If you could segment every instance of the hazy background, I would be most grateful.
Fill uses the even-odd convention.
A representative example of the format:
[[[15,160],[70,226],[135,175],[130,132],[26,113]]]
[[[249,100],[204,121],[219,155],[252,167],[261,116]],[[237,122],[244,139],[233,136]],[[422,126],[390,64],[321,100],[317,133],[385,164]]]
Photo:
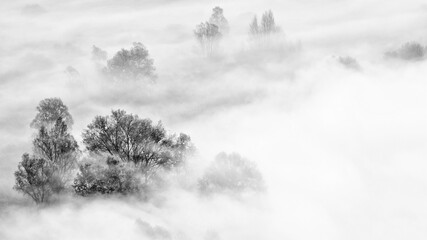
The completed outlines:
[[[383,53],[409,41],[417,41],[427,46],[427,2],[420,0],[369,1],[329,0],[297,0],[287,1],[259,0],[197,1],[193,0],[55,1],[2,1],[0,9],[0,239],[9,239],[321,239],[425,239],[427,235],[427,101],[427,62],[385,59]],[[42,209],[26,204],[25,198],[13,191],[13,173],[24,152],[31,152],[31,138],[34,131],[29,127],[39,101],[49,97],[60,97],[69,108],[75,122],[72,131],[77,140],[81,142],[81,132],[96,115],[107,115],[111,109],[121,108],[140,116],[162,121],[169,131],[189,133],[198,150],[191,176],[197,177],[219,151],[236,152],[257,163],[265,179],[268,191],[265,195],[245,197],[239,201],[222,195],[202,200],[194,193],[173,187],[147,204],[134,199],[122,200],[116,199],[66,203]],[[158,78],[156,83],[124,84],[111,82],[99,73],[99,66],[91,58],[92,44],[106,50],[111,58],[121,48],[129,49],[137,41],[145,44],[155,62]],[[210,18],[212,7],[221,6],[230,24],[230,35],[221,41],[219,55],[213,59],[202,58],[192,32],[196,25]],[[255,13],[259,16],[267,9],[273,10],[277,24],[283,29],[282,44],[262,50],[254,49],[248,41],[248,26]],[[347,68],[336,60],[338,56],[352,56],[358,60],[362,71]],[[80,73],[73,76],[65,71],[70,65]]]

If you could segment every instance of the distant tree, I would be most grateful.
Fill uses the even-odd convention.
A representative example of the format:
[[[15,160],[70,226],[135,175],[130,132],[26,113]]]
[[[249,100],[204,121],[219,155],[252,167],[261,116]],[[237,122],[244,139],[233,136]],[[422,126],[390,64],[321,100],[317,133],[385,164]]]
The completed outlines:
[[[420,44],[416,42],[408,42],[403,45],[398,49],[394,51],[386,52],[386,54],[385,54],[387,57],[398,58],[405,60],[422,60],[427,54],[427,47],[424,47]]]
[[[346,67],[355,70],[361,70],[361,67],[356,59],[352,57],[348,56],[342,57],[340,56],[337,61]]]
[[[227,20],[224,16],[223,13],[223,9],[217,6],[218,7],[213,8],[213,12],[208,22],[217,26],[220,33],[224,35],[228,33],[229,31],[229,25]]]
[[[53,194],[57,194],[65,190],[69,182],[72,178],[72,173],[76,166],[76,160],[79,152],[77,143],[69,132],[67,122],[72,123],[71,115],[68,113],[68,109],[59,98],[52,98],[41,101],[38,108],[38,113],[31,126],[38,127],[38,132],[33,141],[33,147],[34,155],[24,154],[23,159],[18,166],[18,171],[15,172],[15,177],[16,183],[14,188],[31,197],[37,203],[48,202]]]
[[[180,165],[183,161],[187,153],[191,151],[191,144],[189,136],[181,133],[177,138],[175,135],[167,135],[166,131],[160,123],[153,125],[151,119],[140,119],[137,115],[129,114],[122,110],[116,110],[109,116],[97,116],[83,133],[83,141],[89,151],[99,154],[106,154],[113,157],[117,157],[123,162],[127,163],[131,162],[136,166],[143,175],[147,183],[153,175],[160,169],[168,169]]]
[[[274,16],[271,10],[265,12],[262,16],[261,21],[258,25],[258,21],[256,16],[255,15],[250,25],[249,26],[249,33],[252,38],[257,39],[259,38],[268,36],[272,34],[280,32],[280,28],[276,25],[275,21]]]
[[[107,60],[108,55],[107,52],[98,47],[94,45],[92,47],[92,59],[96,61],[103,61]]]
[[[145,46],[142,43],[136,42],[130,50],[123,49],[116,53],[113,58],[107,61],[106,72],[115,78],[119,79],[132,80],[149,79],[154,80],[156,77],[155,72],[154,61],[149,57],[149,53]]]
[[[59,119],[64,122],[70,129],[73,124],[73,120],[71,115],[68,111],[68,107],[64,105],[60,98],[47,98],[42,100],[37,107],[38,112],[36,116],[31,123],[30,126],[37,129],[43,126],[48,127],[53,126],[57,121]]]
[[[196,26],[196,28],[194,32],[196,38],[199,42],[205,54],[209,55],[213,54],[218,44],[219,39],[223,36],[222,35],[217,25],[207,22],[200,24]]]
[[[266,12],[262,15],[260,26],[260,31],[262,34],[267,35],[278,32],[279,30],[280,29],[276,26],[275,21],[273,14],[271,10],[270,10]]]
[[[80,75],[80,74],[75,68],[71,66],[67,66],[67,67],[64,71],[64,73],[68,75],[70,79],[75,79],[79,77]]]
[[[249,33],[251,37],[256,38],[259,36],[260,32],[260,31],[257,18],[255,15],[250,25]]]
[[[37,204],[41,203],[48,202],[53,193],[50,182],[52,173],[52,171],[48,163],[45,159],[40,158],[30,157],[27,153],[22,156],[22,161],[18,164],[18,169],[15,173],[15,184],[14,189],[27,195],[31,197]]]
[[[240,193],[248,190],[258,192],[264,190],[264,182],[261,174],[254,163],[242,158],[239,154],[233,153],[231,154],[221,153],[217,155],[215,160],[208,168],[203,176],[199,181],[199,188],[201,192],[206,194],[226,192],[227,193]]]

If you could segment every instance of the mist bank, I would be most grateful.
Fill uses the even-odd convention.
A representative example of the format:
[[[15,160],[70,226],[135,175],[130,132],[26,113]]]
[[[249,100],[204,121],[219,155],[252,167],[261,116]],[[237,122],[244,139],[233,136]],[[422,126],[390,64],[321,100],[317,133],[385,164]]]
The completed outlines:
[[[220,41],[217,55],[212,58],[203,57],[192,33],[196,25],[208,19],[215,4],[209,1],[124,1],[119,4],[112,1],[75,1],[67,3],[52,1],[14,1],[5,2],[0,12],[0,35],[3,40],[0,49],[0,125],[0,181],[1,203],[0,238],[9,239],[95,239],[123,238],[128,239],[274,239],[278,238],[319,239],[404,239],[425,239],[426,195],[423,190],[427,181],[424,172],[427,153],[427,102],[426,61],[387,57],[385,53],[399,50],[405,43],[415,41],[426,47],[427,4],[419,0],[387,2],[381,1],[228,1],[220,4],[230,25],[229,35]],[[33,130],[29,127],[38,101],[50,97],[61,97],[76,121],[71,132],[82,147],[82,132],[96,115],[106,115],[119,108],[156,122],[160,119],[171,132],[184,132],[190,135],[199,153],[191,160],[192,172],[184,182],[197,180],[219,152],[237,152],[257,164],[268,188],[264,194],[244,196],[239,200],[224,193],[203,199],[191,188],[173,185],[148,201],[132,198],[67,199],[49,207],[39,208],[12,190],[14,172],[23,152],[30,151]],[[93,62],[91,54],[93,44],[105,50],[110,58],[123,48],[129,49],[133,42],[143,42],[154,61],[158,78],[155,83],[143,82],[122,83],[107,80],[100,69],[107,64]],[[248,36],[249,25],[254,15],[259,16],[269,8],[274,12],[276,22],[284,32],[274,44],[254,47]],[[70,74],[69,67],[78,72]]]

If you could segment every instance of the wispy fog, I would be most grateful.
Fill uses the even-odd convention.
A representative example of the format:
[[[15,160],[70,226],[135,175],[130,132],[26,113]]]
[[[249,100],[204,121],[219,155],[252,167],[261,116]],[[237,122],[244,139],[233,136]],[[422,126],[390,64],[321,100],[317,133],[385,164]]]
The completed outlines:
[[[287,1],[257,0],[202,1],[190,0],[127,0],[23,1],[1,1],[0,13],[0,239],[175,239],[179,240],[276,239],[421,239],[427,238],[427,59],[427,3],[423,0],[340,0],[291,0]],[[112,109],[123,109],[140,117],[162,122],[168,131],[188,133],[197,151],[188,161],[185,171],[165,178],[170,184],[149,198],[142,200],[136,197],[116,196],[85,199],[68,195],[51,206],[37,206],[26,197],[13,190],[15,171],[23,153],[31,151],[35,130],[29,127],[41,99],[59,97],[67,106],[74,120],[71,131],[83,151],[82,132],[96,115],[108,115]],[[200,193],[197,183],[220,152],[237,153],[258,167],[266,189],[260,193],[244,192],[237,196],[221,193],[205,196]],[[156,80],[125,81],[109,78],[105,73],[106,62],[92,57],[93,45],[107,52],[109,59],[122,49],[130,49],[135,41],[143,43],[153,60],[157,76]],[[197,24],[208,20],[214,6],[221,6],[231,28],[220,41],[216,53],[207,57],[202,52],[193,32]],[[281,32],[266,42],[254,42],[248,34],[250,21],[271,8]],[[405,50],[405,43],[416,43],[425,49],[415,62]]]

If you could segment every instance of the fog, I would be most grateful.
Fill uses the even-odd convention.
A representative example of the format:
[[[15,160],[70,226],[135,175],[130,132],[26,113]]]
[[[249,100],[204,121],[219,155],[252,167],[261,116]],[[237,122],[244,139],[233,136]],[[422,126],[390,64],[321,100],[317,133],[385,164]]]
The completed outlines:
[[[383,53],[397,49],[405,43],[415,41],[427,47],[427,4],[423,0],[367,1],[306,0],[302,1],[242,0],[217,1],[169,0],[113,1],[109,0],[41,1],[2,1],[0,9],[0,167],[0,239],[9,239],[327,239],[425,239],[427,219],[427,163],[427,60],[388,59]],[[29,199],[13,190],[15,170],[23,152],[30,152],[34,130],[29,127],[39,101],[49,97],[61,97],[75,120],[72,133],[83,150],[82,132],[96,115],[107,115],[113,109],[120,108],[143,117],[162,122],[168,131],[188,133],[198,151],[188,162],[188,171],[172,177],[173,184],[146,201],[130,197],[108,197],[89,200],[67,197],[55,205],[40,207],[32,204]],[[194,188],[198,178],[218,152],[236,152],[256,163],[263,176],[267,190],[258,194],[247,193],[238,198],[222,194],[202,198]],[[91,53],[93,44],[108,52],[108,59],[122,48],[130,48],[133,42],[143,42],[154,61],[157,77],[155,82],[146,81],[122,83],[108,79],[102,74],[103,63],[93,61]],[[193,34],[196,25],[208,19],[214,6],[221,6],[230,25],[230,33],[220,41],[217,54],[210,58],[203,56]],[[268,9],[272,10],[282,33],[273,43],[263,47],[253,45],[248,36],[248,27],[255,13],[259,18]],[[358,67],[338,60],[347,56],[357,61]],[[70,74],[69,66],[77,71]]]

